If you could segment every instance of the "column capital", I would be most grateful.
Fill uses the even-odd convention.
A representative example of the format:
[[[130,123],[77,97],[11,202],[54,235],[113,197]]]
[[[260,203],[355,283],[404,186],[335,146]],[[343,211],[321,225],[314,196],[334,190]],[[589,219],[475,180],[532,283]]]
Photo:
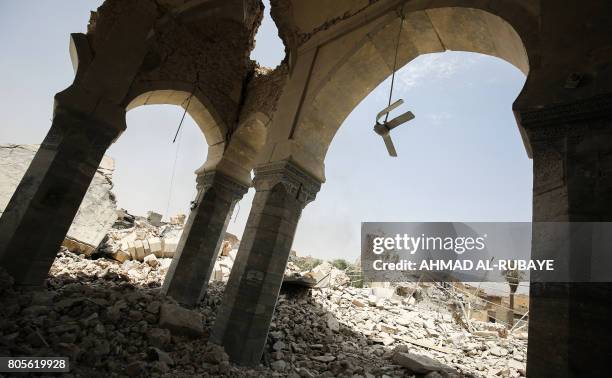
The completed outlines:
[[[54,120],[51,132],[58,133],[62,133],[74,131],[79,131],[88,132],[93,131],[114,140],[126,129],[125,108],[93,94],[85,89],[73,84],[63,91],[56,94],[54,100]]]
[[[253,183],[257,191],[263,191],[270,190],[279,183],[283,184],[289,193],[305,205],[314,200],[319,189],[320,191],[321,181],[311,175],[291,161],[278,161],[272,163],[264,164],[256,167]]]
[[[517,116],[521,125],[526,131],[531,139],[538,140],[567,136],[578,136],[584,134],[586,130],[597,126],[602,120],[612,118],[612,93],[595,96],[588,98],[570,102],[559,103],[543,106],[538,108],[523,110],[514,110]]]
[[[224,174],[217,171],[206,171],[198,174],[196,180],[198,190],[202,191],[206,191],[214,186],[216,188],[232,196],[234,199],[241,199],[248,190],[249,187]]]

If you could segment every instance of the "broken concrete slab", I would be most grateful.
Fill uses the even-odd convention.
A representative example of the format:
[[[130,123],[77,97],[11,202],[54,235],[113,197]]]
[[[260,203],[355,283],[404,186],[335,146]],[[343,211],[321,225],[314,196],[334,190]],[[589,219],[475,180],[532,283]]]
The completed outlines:
[[[162,214],[157,213],[150,210],[147,214],[147,221],[152,225],[156,227],[160,227],[162,224]]]
[[[408,352],[396,352],[393,356],[393,362],[404,367],[413,373],[422,374],[426,374],[432,372],[442,372],[458,374],[457,370],[447,365],[441,363],[429,357]]]
[[[97,248],[104,238],[117,218],[115,197],[111,190],[113,186],[112,179],[114,168],[114,160],[105,155],[87,191],[63,243],[71,251],[89,255]],[[0,144],[0,215],[8,203],[39,147],[38,145],[28,145]]]
[[[301,275],[298,273],[292,273],[294,274],[284,276],[282,285],[285,287],[290,286],[298,286],[310,288],[314,287],[317,284],[316,279],[309,275]]]

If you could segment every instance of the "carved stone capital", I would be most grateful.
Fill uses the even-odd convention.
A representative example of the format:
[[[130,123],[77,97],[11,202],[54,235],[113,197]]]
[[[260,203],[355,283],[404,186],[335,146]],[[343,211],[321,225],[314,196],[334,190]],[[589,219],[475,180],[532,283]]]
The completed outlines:
[[[53,124],[42,146],[52,148],[57,146],[65,136],[72,135],[72,136],[81,135],[88,139],[94,138],[104,149],[108,148],[108,144],[114,140],[126,129],[125,110],[122,106],[117,105],[96,96],[76,85],[72,85],[55,96]]]
[[[280,161],[262,165],[255,168],[255,175],[253,183],[257,191],[263,191],[270,190],[280,182],[284,185],[289,193],[305,205],[314,200],[318,191],[320,190],[321,182],[298,166],[290,161]]]
[[[201,193],[205,192],[214,186],[216,191],[220,194],[229,196],[233,200],[240,200],[248,190],[248,186],[240,183],[228,176],[216,171],[208,171],[200,174],[196,177],[197,188]]]
[[[516,112],[522,126],[528,134],[531,141],[546,140],[569,136],[579,136],[584,135],[595,129],[603,128],[605,122],[612,120],[612,94],[605,94],[577,101],[549,105],[538,109],[533,109]]]

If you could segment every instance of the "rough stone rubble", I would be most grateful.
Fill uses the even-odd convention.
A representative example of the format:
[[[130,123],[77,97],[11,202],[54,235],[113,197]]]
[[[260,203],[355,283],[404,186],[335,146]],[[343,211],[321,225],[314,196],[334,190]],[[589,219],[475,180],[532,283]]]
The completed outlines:
[[[118,219],[98,249],[99,253],[107,255],[120,262],[131,260],[144,261],[148,256],[152,255],[157,258],[165,257],[170,258],[174,256],[182,232],[185,215],[179,215],[171,218],[170,223],[161,223],[161,215],[150,212],[148,217],[134,217],[121,208],[118,212]]]
[[[409,296],[388,295],[385,289],[360,289],[347,286],[349,281],[342,272],[325,263],[309,273],[318,281],[325,276],[333,277],[322,287],[286,287],[280,295],[261,364],[257,369],[234,366],[220,346],[208,345],[207,341],[224,288],[224,282],[211,281],[207,297],[196,310],[183,309],[170,298],[159,295],[159,289],[172,259],[155,257],[146,261],[126,260],[122,263],[108,258],[91,259],[63,249],[52,266],[45,292],[15,292],[7,275],[2,276],[0,288],[0,356],[59,355],[71,357],[74,376],[258,376],[325,377],[340,376],[373,377],[417,376],[436,377],[519,377],[525,374],[526,339],[524,334],[510,335],[489,323],[472,322],[477,331],[470,333],[454,320],[447,306],[449,298],[434,285],[422,285]],[[286,276],[296,275],[296,268],[291,263]]]

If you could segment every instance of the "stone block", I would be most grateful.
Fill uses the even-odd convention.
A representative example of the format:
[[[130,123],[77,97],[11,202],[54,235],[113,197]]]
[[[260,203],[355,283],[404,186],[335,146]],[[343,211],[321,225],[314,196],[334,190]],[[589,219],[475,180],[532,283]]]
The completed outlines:
[[[162,242],[160,238],[150,238],[148,239],[147,240],[149,245],[150,251],[152,254],[159,258],[163,257]]]
[[[137,258],[136,254],[136,250],[134,242],[130,241],[127,242],[128,248],[128,250],[127,251],[133,260],[136,260]]]
[[[163,256],[169,258],[173,257],[178,245],[179,239],[177,238],[170,238],[166,239],[163,239]]]
[[[156,267],[160,264],[155,255],[151,254],[145,256],[144,261],[146,263],[150,266],[152,267]]]
[[[144,251],[144,255],[146,258],[146,256],[151,254],[150,246],[148,241],[149,240],[146,239],[142,240]]]
[[[145,255],[144,250],[144,246],[142,240],[136,240],[134,243],[136,254],[136,260],[141,261],[143,261]]]
[[[127,260],[130,260],[131,258],[130,254],[125,251],[121,249],[119,249],[112,254],[113,259],[114,259],[122,263]]]
[[[201,337],[204,335],[203,322],[202,316],[200,313],[186,309],[178,305],[166,303],[161,305],[159,325],[162,328],[168,329],[172,334],[194,338]]]

